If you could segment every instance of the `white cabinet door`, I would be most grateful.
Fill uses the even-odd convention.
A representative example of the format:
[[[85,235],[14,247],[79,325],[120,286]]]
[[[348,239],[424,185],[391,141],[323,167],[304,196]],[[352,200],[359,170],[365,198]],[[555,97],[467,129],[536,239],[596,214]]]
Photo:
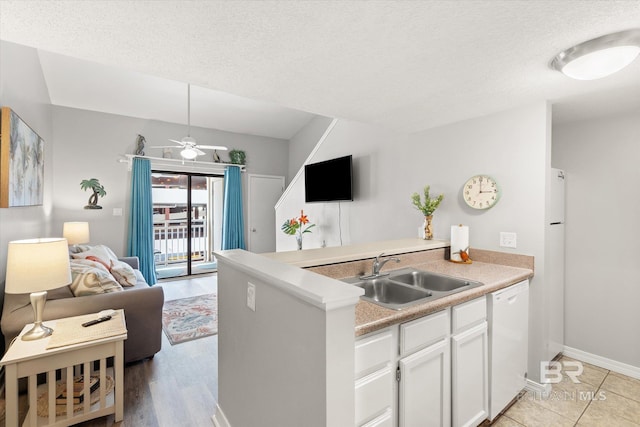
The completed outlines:
[[[394,427],[395,424],[393,418],[393,414],[391,410],[388,410],[382,415],[362,426],[363,427]]]
[[[399,361],[400,374],[399,393],[399,427],[407,427],[450,426],[451,405],[450,407],[451,388],[450,365],[450,348],[449,339],[446,338],[430,346]]]
[[[386,366],[390,366],[394,357],[394,349],[397,348],[397,337],[392,328],[388,328],[381,332],[368,335],[357,339],[355,345],[355,378],[358,379]]]
[[[397,401],[396,380],[396,356],[398,341],[397,326],[358,338],[355,345],[355,427],[396,427],[395,419]]]
[[[377,417],[382,413],[391,412],[393,405],[393,397],[394,391],[393,386],[394,376],[395,372],[388,366],[356,381],[355,386],[355,426],[361,426]]]
[[[488,337],[487,322],[483,323],[452,337],[452,426],[477,426],[488,417]]]

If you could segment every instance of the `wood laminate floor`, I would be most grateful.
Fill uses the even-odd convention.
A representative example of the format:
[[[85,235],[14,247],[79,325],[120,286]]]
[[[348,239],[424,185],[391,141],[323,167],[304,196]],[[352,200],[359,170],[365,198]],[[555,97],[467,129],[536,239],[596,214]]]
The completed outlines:
[[[152,359],[130,364],[125,369],[125,382],[124,399],[125,403],[124,420],[116,424],[112,415],[78,425],[84,427],[105,427],[114,426],[141,427],[212,426],[212,417],[218,397],[218,365],[217,361],[218,341],[217,335],[178,344],[172,346],[163,332],[162,339],[162,350]],[[217,292],[217,275],[192,276],[192,278],[159,282],[165,292],[165,301]]]

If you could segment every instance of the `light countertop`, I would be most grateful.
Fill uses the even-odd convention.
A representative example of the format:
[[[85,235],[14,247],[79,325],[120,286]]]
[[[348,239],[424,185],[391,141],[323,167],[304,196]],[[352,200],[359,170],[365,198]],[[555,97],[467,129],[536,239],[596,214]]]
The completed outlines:
[[[393,310],[362,300],[357,303],[355,310],[355,327],[356,337],[396,324],[412,320],[463,302],[467,301],[512,285],[529,278],[533,275],[533,270],[530,269],[475,261],[471,264],[459,264],[444,260],[437,260],[411,266],[415,268],[467,279],[484,283],[481,286],[453,294],[446,297],[414,305],[401,310]]]
[[[323,310],[328,311],[358,303],[360,295],[364,293],[362,289],[351,286],[343,286],[344,284],[325,276],[319,275],[303,269],[261,256],[261,255],[238,249],[215,252],[219,265],[224,266],[228,265],[237,270],[253,275],[278,288],[295,298],[302,300]]]
[[[355,308],[355,335],[360,336],[396,324],[406,322],[501,289],[517,283],[533,276],[533,257],[524,255],[481,250],[472,248],[470,253],[473,260],[471,264],[454,263],[444,259],[446,252],[450,245],[448,241],[409,238],[403,239],[365,243],[353,245],[261,254],[270,260],[296,267],[308,268],[322,275],[339,279],[356,275],[354,268],[362,273],[366,271],[362,269],[365,264],[368,269],[371,259],[382,253],[399,257],[403,261],[398,264],[388,263],[384,270],[388,271],[398,268],[411,267],[484,283],[481,286],[453,294],[446,297],[413,305],[399,310],[388,309],[373,303],[359,299]],[[342,282],[344,286],[361,290],[347,283]],[[308,286],[300,281],[299,287],[303,289]]]
[[[299,267],[308,267],[339,263],[364,259],[375,257],[383,252],[387,255],[396,255],[406,253],[449,247],[449,242],[441,240],[427,240],[415,238],[408,238],[396,240],[372,242],[345,246],[318,248],[298,251],[277,252],[261,254],[262,255],[281,262]]]

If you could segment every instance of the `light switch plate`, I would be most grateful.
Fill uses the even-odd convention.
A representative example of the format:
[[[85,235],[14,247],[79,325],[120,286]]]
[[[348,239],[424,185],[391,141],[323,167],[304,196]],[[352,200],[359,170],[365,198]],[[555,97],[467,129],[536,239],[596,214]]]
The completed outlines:
[[[256,289],[255,285],[250,282],[248,282],[247,293],[247,306],[253,311],[257,310],[256,309]]]
[[[514,232],[500,232],[500,246],[503,247],[516,248],[517,244],[517,234]]]

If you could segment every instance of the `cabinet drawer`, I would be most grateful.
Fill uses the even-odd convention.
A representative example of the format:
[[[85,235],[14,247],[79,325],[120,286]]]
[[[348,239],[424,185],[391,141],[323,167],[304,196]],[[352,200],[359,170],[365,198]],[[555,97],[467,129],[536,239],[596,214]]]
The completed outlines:
[[[391,361],[393,354],[394,342],[391,330],[388,329],[380,333],[365,337],[355,342],[355,377],[356,379],[366,374],[382,367]]]
[[[384,414],[378,417],[362,426],[363,427],[393,427],[392,410],[389,408]]]
[[[364,423],[383,413],[391,408],[393,403],[393,389],[394,373],[390,367],[386,368],[369,375],[355,382],[355,416],[356,426],[360,426]]]
[[[486,320],[487,314],[487,308],[486,297],[485,296],[457,305],[452,307],[452,334],[455,334],[474,325],[479,324]]]
[[[449,308],[431,315],[400,325],[400,351],[401,355],[407,355],[427,346],[449,335],[450,323]]]

